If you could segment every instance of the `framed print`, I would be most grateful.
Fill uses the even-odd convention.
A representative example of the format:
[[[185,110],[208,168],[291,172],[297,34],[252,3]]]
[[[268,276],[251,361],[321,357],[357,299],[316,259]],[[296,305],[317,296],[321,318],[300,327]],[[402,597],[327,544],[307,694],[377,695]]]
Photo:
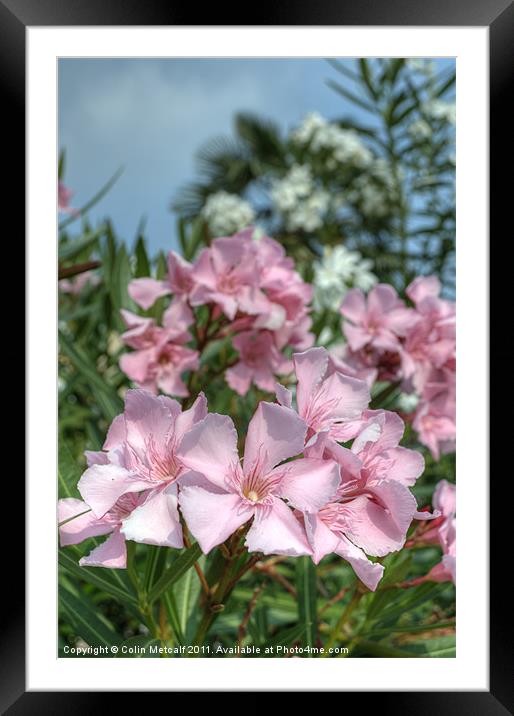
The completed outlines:
[[[65,714],[81,700],[91,711],[104,691],[345,691],[385,699],[395,713],[451,712],[458,708],[502,715],[510,705],[505,586],[494,557],[502,553],[504,481],[489,484],[488,362],[507,365],[504,343],[488,354],[488,235],[499,234],[500,213],[509,204],[498,166],[507,149],[507,115],[502,107],[512,70],[512,8],[506,1],[484,5],[400,3],[278,8],[240,24],[190,24],[189,12],[163,5],[5,2],[0,3],[5,94],[9,111],[9,165],[21,172],[20,147],[26,146],[27,376],[26,585],[13,567],[9,586],[21,592],[1,642],[3,708],[13,714],[38,709]],[[507,262],[501,262],[491,297],[491,326],[504,314]]]

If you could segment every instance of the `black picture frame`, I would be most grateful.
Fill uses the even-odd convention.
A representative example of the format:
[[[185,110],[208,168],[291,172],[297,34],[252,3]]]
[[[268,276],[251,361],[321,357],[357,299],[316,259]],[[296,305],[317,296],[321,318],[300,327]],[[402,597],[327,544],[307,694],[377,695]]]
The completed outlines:
[[[490,255],[492,276],[490,305],[491,365],[501,368],[490,372],[491,415],[501,415],[503,405],[509,404],[503,366],[513,365],[513,352],[505,332],[511,324],[508,288],[512,281],[512,264],[503,258],[507,242],[512,241],[512,180],[503,176],[502,167],[512,168],[512,141],[507,140],[513,124],[508,98],[513,96],[512,77],[514,66],[514,7],[509,0],[321,0],[309,3],[299,1],[261,2],[250,7],[246,15],[236,17],[218,5],[201,7],[201,23],[196,22],[200,10],[188,4],[161,0],[0,0],[0,80],[4,123],[4,171],[9,173],[9,213],[14,216],[18,235],[22,232],[25,209],[23,187],[25,178],[25,52],[26,28],[34,26],[115,25],[261,25],[488,26],[490,31],[490,224],[491,246],[497,247]],[[501,511],[504,505],[511,511],[512,478],[511,469],[503,477],[501,465],[492,459],[490,493],[491,584],[490,595],[490,692],[367,692],[365,706],[380,708],[385,713],[427,715],[456,713],[498,716],[509,713],[514,708],[511,619],[512,601],[508,584],[509,542],[504,533],[508,512]],[[16,525],[16,543],[4,547],[3,570],[11,575],[7,597],[10,608],[2,610],[2,637],[0,641],[0,710],[10,714],[38,714],[101,713],[111,707],[120,694],[57,692],[25,692],[25,579],[20,557],[23,553],[23,533],[20,525]],[[497,420],[490,439],[490,453],[493,458],[501,453],[510,438],[510,421]],[[24,503],[24,487],[22,479],[9,482],[9,500]],[[349,696],[360,698],[365,694],[345,693],[344,707],[348,709]],[[140,695],[131,694],[132,706],[136,706]]]

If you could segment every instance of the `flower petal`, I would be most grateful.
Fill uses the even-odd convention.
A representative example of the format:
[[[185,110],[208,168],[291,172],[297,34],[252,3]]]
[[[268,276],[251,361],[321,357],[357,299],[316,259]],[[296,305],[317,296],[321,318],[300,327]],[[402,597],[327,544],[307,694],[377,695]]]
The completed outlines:
[[[358,419],[367,408],[370,400],[369,389],[365,381],[343,375],[336,371],[323,382],[316,398],[316,403],[327,406],[323,412],[323,419],[333,421],[350,421]]]
[[[360,326],[351,324],[346,321],[343,325],[343,331],[350,347],[354,351],[358,351],[371,341],[371,335]]]
[[[344,317],[357,324],[363,320],[366,314],[366,303],[364,295],[361,289],[355,288],[348,290],[341,305],[340,312]]]
[[[170,484],[165,489],[152,491],[148,496],[143,504],[137,507],[122,523],[121,531],[127,539],[146,544],[179,548],[183,547],[182,530],[177,505],[177,488],[175,484]]]
[[[279,494],[286,499],[294,507],[303,512],[311,512],[316,513],[334,497],[340,482],[340,470],[338,465],[335,461],[307,458],[303,458],[288,463],[282,468],[277,470],[285,469],[285,474],[279,486]]]
[[[102,535],[112,532],[114,526],[96,517],[89,506],[84,502],[80,500],[72,498],[63,498],[58,501],[58,519],[59,523],[69,520],[71,520],[59,528],[60,542],[61,546],[77,544],[90,537]]]
[[[323,557],[335,551],[338,546],[340,538],[331,531],[319,516],[311,513],[305,513],[304,518],[305,528],[308,539],[313,551],[312,559],[317,565]]]
[[[125,397],[125,414],[127,434],[127,440],[133,448],[147,450],[148,440],[151,436],[157,448],[163,448],[174,422],[176,416],[175,411],[179,404],[163,396],[155,396],[144,390],[128,390]]]
[[[102,517],[115,503],[121,495],[130,492],[137,492],[148,488],[148,483],[140,479],[121,466],[110,464],[105,465],[95,464],[87,469],[80,478],[77,486],[81,495],[97,517]]]
[[[265,554],[280,554],[292,556],[309,555],[312,551],[308,543],[304,528],[291,509],[281,499],[273,497],[271,505],[262,506],[256,510],[255,517],[251,527],[247,534],[245,543],[249,552],[261,552]]]
[[[103,446],[103,450],[110,450],[115,448],[126,440],[126,432],[125,417],[123,413],[114,418],[108,430],[107,436]]]
[[[358,577],[371,591],[375,591],[384,571],[384,567],[380,564],[371,562],[366,556],[364,552],[353,544],[342,535],[336,551],[337,554],[350,563],[355,572]]]
[[[235,466],[239,466],[239,458],[237,448],[237,434],[232,420],[227,416],[211,413],[191,428],[182,439],[177,455],[183,464],[190,469],[204,474],[209,481],[222,488],[226,487],[227,478]]]
[[[204,419],[208,414],[207,400],[203,392],[200,392],[192,406],[188,409],[178,414],[175,421],[174,429],[177,441],[180,441],[185,434],[187,432],[197,423]]]
[[[293,358],[294,366],[298,382],[297,387],[297,402],[300,415],[306,414],[312,394],[319,388],[321,382],[327,371],[328,365],[329,355],[326,349],[322,348],[312,348],[301,353],[294,353]]]
[[[277,401],[281,405],[288,408],[292,408],[292,391],[278,383],[276,383],[275,388]]]
[[[361,495],[344,505],[343,512],[346,524],[344,532],[351,540],[368,554],[378,556],[383,556],[391,552],[399,550],[404,544],[407,530],[417,509],[416,500],[409,490],[399,483],[391,480],[382,480],[368,484],[368,489],[378,498],[379,502],[369,498],[365,495]]]
[[[222,494],[210,492],[200,487],[185,486],[180,489],[179,498],[180,507],[189,529],[200,545],[205,555],[214,547],[225,541],[236,530],[252,517],[253,510],[245,507],[239,495],[226,493]]]
[[[244,363],[241,361],[225,371],[225,379],[230,388],[242,396],[246,395],[250,387],[253,376],[253,371]]]
[[[259,405],[249,424],[246,438],[243,471],[247,474],[257,463],[261,473],[265,473],[284,460],[299,454],[303,451],[306,432],[306,426],[302,419],[291,409],[263,401]]]
[[[419,276],[413,280],[406,289],[406,295],[416,304],[428,297],[437,297],[441,290],[441,285],[439,279],[435,276]]]
[[[440,480],[437,485],[433,496],[432,503],[435,508],[441,511],[444,516],[450,516],[456,512],[456,486],[446,480]]]
[[[389,479],[395,480],[406,486],[410,486],[414,485],[417,479],[423,472],[425,466],[425,462],[422,454],[414,450],[402,447],[397,447],[384,451],[380,456],[387,467],[383,476]],[[378,468],[376,475],[377,478],[381,477],[380,473]]]
[[[170,287],[168,282],[156,280],[152,278],[138,278],[131,281],[128,286],[128,292],[130,297],[140,306],[147,311],[155,302],[160,297],[167,295],[171,293]]]
[[[399,299],[396,291],[390,284],[378,284],[372,288],[368,295],[368,315],[375,317],[382,316],[383,314],[388,312],[399,304]]]
[[[107,452],[101,451],[93,451],[85,450],[84,453],[88,467],[90,467],[95,464],[109,464],[109,456]]]
[[[404,429],[404,423],[398,414],[391,411],[379,410],[367,410],[362,417],[367,421],[363,430],[363,437],[357,437],[352,447],[352,451],[357,454],[364,452],[367,458],[371,458],[391,448],[396,448],[403,435]]]
[[[97,547],[88,555],[80,559],[79,566],[93,566],[111,568],[126,568],[126,545],[124,537],[117,528],[106,541]]]

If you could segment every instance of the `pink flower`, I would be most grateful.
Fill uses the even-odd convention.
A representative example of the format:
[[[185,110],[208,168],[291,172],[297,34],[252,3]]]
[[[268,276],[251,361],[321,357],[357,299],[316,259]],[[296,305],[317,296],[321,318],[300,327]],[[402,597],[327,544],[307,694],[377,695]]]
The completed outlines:
[[[308,427],[307,438],[310,442],[314,436],[327,431],[333,439],[345,441],[354,436],[360,425],[359,421],[370,400],[369,390],[365,382],[344,375],[334,370],[329,364],[329,354],[325,348],[312,348],[302,353],[293,354],[293,361],[298,382],[296,392],[298,413]],[[291,392],[281,386],[277,386],[277,398],[280,403],[290,408],[292,401]]]
[[[150,308],[158,298],[168,295],[172,293],[176,296],[180,296],[187,297],[194,285],[192,274],[193,266],[183,258],[171,250],[168,254],[168,272],[166,277],[161,280],[154,279],[150,277],[138,278],[133,280],[129,283],[128,290],[130,297],[140,306],[146,310]]]
[[[415,389],[419,394],[423,392],[427,378],[434,368],[441,368],[455,360],[455,305],[451,302],[439,298],[440,284],[437,278],[433,277],[419,277],[410,284],[406,291],[408,296],[414,301],[419,319],[407,334],[402,351],[402,366],[404,379],[411,379]]]
[[[59,290],[63,293],[67,293],[73,295],[79,295],[86,286],[89,285],[93,287],[100,283],[100,278],[92,271],[86,271],[71,279],[62,279],[58,282],[59,286]]]
[[[86,556],[81,558],[79,562],[80,566],[98,566],[108,568],[126,568],[126,552],[125,537],[120,530],[124,527],[124,522],[140,505],[144,503],[145,493],[136,494],[129,493],[121,496],[108,512],[100,518],[96,517],[89,506],[83,501],[72,498],[65,498],[58,501],[58,518],[60,523],[65,522],[59,529],[61,546],[77,544],[88,538],[110,534],[107,540],[95,548]]]
[[[379,284],[372,288],[368,295],[367,301],[361,289],[352,289],[347,292],[341,307],[341,313],[348,320],[343,323],[343,330],[351,349],[357,351],[369,345],[377,349],[396,352],[400,347],[399,338],[405,335],[418,319],[415,311],[405,307],[392,286],[385,284]]]
[[[285,374],[291,371],[291,363],[279,352],[274,343],[272,334],[268,331],[245,331],[237,335],[232,341],[233,345],[239,352],[239,362],[234,366],[228,369],[225,374],[228,385],[239,394],[244,396],[248,391],[252,382],[263,391],[273,392],[275,385],[275,375]]]
[[[353,355],[348,350],[346,345],[339,345],[331,349],[329,353],[329,370],[336,371],[344,375],[364,381],[370,390],[377,379],[378,371],[376,367],[367,367],[360,361],[355,359]]]
[[[445,454],[455,450],[456,431],[455,416],[455,394],[449,391],[441,394],[431,400],[422,400],[417,407],[413,421],[413,427],[418,433],[419,440],[428,447],[434,459],[439,460],[441,453]]]
[[[445,480],[440,480],[437,485],[432,499],[433,507],[441,513],[440,523],[432,529],[423,534],[423,542],[434,543],[439,543],[443,552],[443,556],[441,562],[434,566],[426,576],[414,581],[418,583],[425,581],[434,581],[439,582],[452,581],[455,585],[456,581],[456,490],[455,485]]]
[[[189,528],[205,553],[224,541],[238,528],[253,518],[245,543],[249,551],[258,551],[267,554],[305,555],[311,553],[303,527],[283,499],[303,512],[318,511],[339,485],[339,470],[335,462],[304,458],[283,464],[285,460],[301,453],[304,445],[305,424],[291,409],[261,401],[248,427],[243,464],[238,460],[237,435],[231,418],[211,413],[184,437],[178,455],[182,462],[194,472],[181,479],[180,506]]]
[[[70,205],[71,199],[74,193],[60,181],[58,183],[58,208],[59,212],[67,213],[71,214],[75,216],[79,214],[79,211]]]
[[[193,306],[212,303],[216,304],[229,319],[233,320],[238,311],[252,315],[271,312],[271,304],[259,287],[259,272],[256,268],[255,252],[252,240],[245,235],[236,235],[232,237],[221,237],[214,240],[209,248],[203,249],[195,263],[192,274],[195,285],[190,296],[190,301]]]
[[[282,350],[286,347],[291,347],[298,351],[302,351],[306,350],[312,346],[315,340],[315,336],[310,330],[312,323],[310,316],[305,312],[293,320],[286,319],[281,327],[274,332],[275,340],[278,348]]]
[[[104,446],[104,451],[87,453],[89,466],[77,485],[83,499],[91,508],[95,518],[104,519],[122,497],[134,493],[145,493],[144,501],[123,518],[120,532],[127,538],[138,542],[175,547],[182,547],[182,534],[177,507],[177,480],[184,473],[184,468],[177,454],[184,437],[194,424],[205,417],[207,410],[205,397],[201,394],[190,409],[183,412],[177,402],[165,396],[156,397],[142,390],[129,390],[126,395],[124,413],[115,418],[110,427]]]
[[[424,469],[424,458],[418,453],[398,445],[404,429],[403,421],[394,412],[369,410],[364,415],[364,427],[354,441],[350,451],[331,440],[325,442],[323,456],[337,462],[341,470],[341,482],[324,507],[315,514],[304,515],[306,529],[313,551],[313,560],[317,563],[328,553],[335,552],[350,563],[358,576],[368,588],[374,591],[383,573],[383,567],[368,560],[366,554],[373,556],[382,556],[401,549],[405,542],[407,531],[413,519],[430,519],[433,515],[418,512],[415,499],[408,488],[413,485]]]
[[[164,315],[163,327],[158,327],[153,319],[139,317],[127,311],[122,311],[122,316],[129,329],[120,337],[126,344],[137,350],[123,355],[120,360],[120,369],[139,386],[154,393],[159,389],[163,392],[185,398],[189,393],[182,379],[182,375],[185,371],[198,369],[199,357],[198,352],[182,345],[192,338],[186,328],[193,322],[192,313],[188,306],[179,299],[175,299]]]

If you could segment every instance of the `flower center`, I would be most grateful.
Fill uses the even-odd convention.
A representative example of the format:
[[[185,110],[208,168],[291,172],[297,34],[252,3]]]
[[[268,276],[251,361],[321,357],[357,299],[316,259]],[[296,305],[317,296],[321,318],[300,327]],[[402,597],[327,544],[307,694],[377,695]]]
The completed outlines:
[[[218,288],[221,292],[230,294],[234,293],[238,290],[239,286],[239,281],[237,276],[230,272],[220,277],[218,283]]]

